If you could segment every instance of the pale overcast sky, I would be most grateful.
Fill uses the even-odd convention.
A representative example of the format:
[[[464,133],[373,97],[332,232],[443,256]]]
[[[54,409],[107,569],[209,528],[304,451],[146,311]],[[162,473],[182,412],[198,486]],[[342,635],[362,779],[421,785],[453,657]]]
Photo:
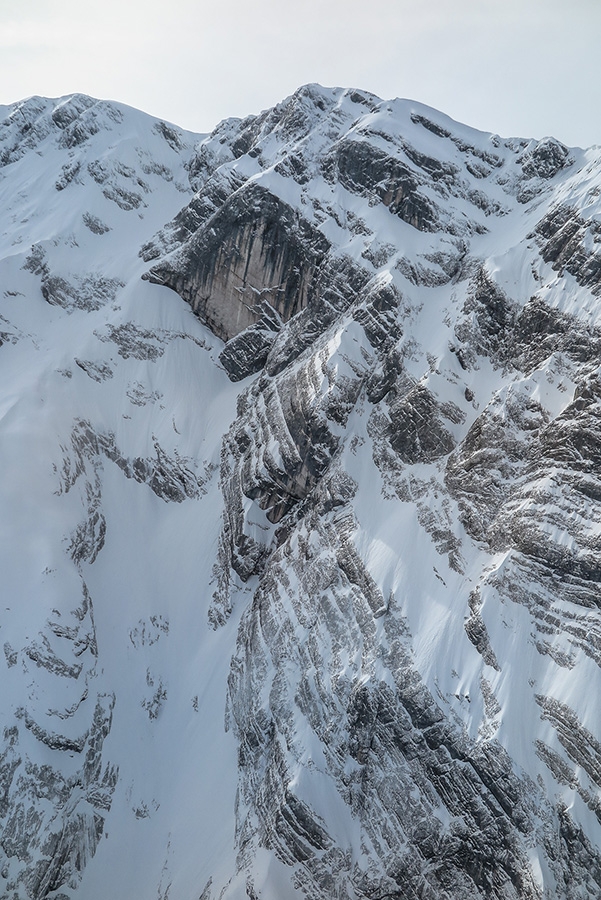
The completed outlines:
[[[126,103],[195,131],[210,131],[224,116],[243,116],[271,106],[306,82],[364,88],[384,98],[407,97],[431,105],[470,125],[501,134],[540,137],[551,134],[571,145],[601,144],[601,0],[307,0],[303,3],[284,0],[103,0],[0,0],[0,104],[7,104],[33,94],[59,96],[77,91]]]

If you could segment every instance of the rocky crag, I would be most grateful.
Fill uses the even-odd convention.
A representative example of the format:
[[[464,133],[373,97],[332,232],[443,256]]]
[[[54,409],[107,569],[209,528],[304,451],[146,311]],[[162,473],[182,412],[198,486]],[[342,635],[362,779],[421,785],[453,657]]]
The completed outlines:
[[[56,102],[34,98],[4,110],[0,126],[1,258],[2,567],[6,600],[0,618],[7,689],[0,752],[0,895],[11,900],[99,900],[143,896],[179,900],[418,898],[422,900],[578,900],[601,896],[601,739],[597,711],[601,685],[600,544],[601,154],[544,140],[508,139],[475,131],[419,104],[311,85],[259,116],[222,122],[210,136],[192,135],[128,109],[77,95]]]

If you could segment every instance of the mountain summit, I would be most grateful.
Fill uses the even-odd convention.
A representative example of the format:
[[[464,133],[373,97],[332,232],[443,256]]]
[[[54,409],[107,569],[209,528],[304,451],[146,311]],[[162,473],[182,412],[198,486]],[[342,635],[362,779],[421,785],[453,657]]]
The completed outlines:
[[[77,95],[51,100],[36,97],[0,109],[0,664],[0,897],[4,900],[408,900],[597,900],[601,894],[601,344],[601,150],[569,149],[556,140],[505,139],[469,128],[417,103],[310,84],[261,115],[224,121],[209,135],[196,135],[121,105]]]

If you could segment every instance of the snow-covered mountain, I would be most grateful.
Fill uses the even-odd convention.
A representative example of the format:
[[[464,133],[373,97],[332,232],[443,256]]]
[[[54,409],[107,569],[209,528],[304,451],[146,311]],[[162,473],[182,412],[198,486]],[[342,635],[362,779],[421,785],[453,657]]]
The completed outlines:
[[[601,150],[568,149],[556,140],[503,139],[468,128],[420,104],[310,85],[259,117],[225,120],[208,136],[192,134],[123,106],[76,95],[56,100],[33,98],[0,110],[0,686],[0,897],[7,900],[361,900],[365,898],[581,900],[601,897],[601,304]]]

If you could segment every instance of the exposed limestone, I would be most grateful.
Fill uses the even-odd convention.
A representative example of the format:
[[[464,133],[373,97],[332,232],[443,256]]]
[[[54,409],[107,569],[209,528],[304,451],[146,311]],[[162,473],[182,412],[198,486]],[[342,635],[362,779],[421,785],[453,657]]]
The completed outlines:
[[[116,279],[110,279],[96,273],[74,276],[71,281],[64,277],[51,272],[46,261],[46,253],[41,244],[33,245],[31,252],[22,267],[41,277],[41,291],[45,300],[52,305],[60,306],[70,311],[77,309],[92,311],[99,309],[103,306],[114,301],[118,290],[124,286],[122,282]]]
[[[195,498],[204,492],[204,485],[213,472],[210,466],[205,464],[202,474],[197,473],[198,463],[193,460],[182,459],[177,452],[171,458],[155,439],[154,444],[156,458],[124,457],[116,445],[113,434],[96,433],[89,422],[79,421],[74,424],[71,451],[64,449],[63,468],[60,474],[60,491],[68,492],[75,484],[80,476],[86,473],[85,495],[88,500],[88,520],[79,534],[81,540],[74,540],[74,546],[79,547],[86,543],[85,536],[98,533],[98,537],[93,542],[95,546],[94,558],[99,551],[98,542],[104,540],[104,530],[102,524],[102,515],[98,513],[100,490],[99,470],[102,466],[103,457],[116,464],[126,477],[147,485],[158,496],[167,501],[181,502],[188,498]]]
[[[536,233],[540,242],[542,258],[552,264],[553,268],[561,274],[565,271],[573,275],[581,286],[590,288],[597,295],[601,290],[601,252],[599,248],[601,241],[601,227],[597,219],[587,220],[576,209],[562,205],[551,210],[537,225]]]
[[[393,215],[397,216],[415,228],[422,231],[437,231],[438,217],[436,206],[419,190],[420,182],[412,170],[401,162],[385,154],[371,145],[368,141],[348,140],[337,146],[331,159],[326,159],[325,164],[326,177],[333,181],[339,180],[346,188],[354,192],[373,191]]]
[[[293,209],[257,185],[232,195],[198,233],[194,235],[174,260],[153,267],[149,274],[150,280],[171,287],[190,303],[195,312],[220,337],[227,340],[259,320],[261,314],[261,304],[267,301],[284,321],[307,306],[315,290],[314,283],[320,266],[329,248],[327,240]]]

